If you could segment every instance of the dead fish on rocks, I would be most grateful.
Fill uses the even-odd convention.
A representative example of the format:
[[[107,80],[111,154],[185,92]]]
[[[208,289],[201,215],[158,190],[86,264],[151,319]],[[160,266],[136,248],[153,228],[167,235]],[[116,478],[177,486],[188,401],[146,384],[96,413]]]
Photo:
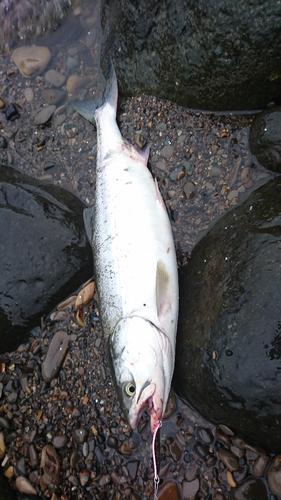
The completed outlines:
[[[150,431],[154,432],[159,421],[163,417],[169,394],[174,365],[178,310],[178,285],[177,264],[171,228],[165,206],[157,185],[147,167],[149,146],[142,150],[124,140],[116,122],[116,115],[118,91],[114,66],[110,64],[109,77],[102,101],[98,104],[92,101],[76,102],[72,103],[73,108],[97,126],[97,136],[98,146],[95,203],[93,209],[86,209],[84,220],[93,251],[94,259],[95,279],[99,301],[100,318],[104,334],[109,346],[109,354],[117,391],[131,427],[135,429],[144,410],[150,408]]]

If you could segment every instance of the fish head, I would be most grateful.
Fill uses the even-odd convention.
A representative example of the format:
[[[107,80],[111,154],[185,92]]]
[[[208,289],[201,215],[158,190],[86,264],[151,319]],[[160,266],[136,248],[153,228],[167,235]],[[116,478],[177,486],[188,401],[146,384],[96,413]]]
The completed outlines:
[[[158,423],[163,417],[170,389],[173,361],[169,345],[166,341],[163,349],[163,334],[150,322],[138,316],[121,319],[110,338],[109,344],[110,358],[118,396],[130,425],[134,429],[137,425],[144,411],[148,408],[150,412],[150,425],[152,434]],[[171,363],[171,370],[167,369],[166,359],[168,355],[168,364]],[[167,348],[167,352],[165,352],[165,344]]]

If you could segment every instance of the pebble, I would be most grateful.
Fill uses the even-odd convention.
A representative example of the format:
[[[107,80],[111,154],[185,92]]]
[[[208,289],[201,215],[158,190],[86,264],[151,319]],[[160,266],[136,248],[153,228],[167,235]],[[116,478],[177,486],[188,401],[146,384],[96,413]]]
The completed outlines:
[[[51,58],[51,54],[50,50],[46,47],[32,45],[34,46],[23,46],[15,49],[11,56],[12,61],[13,61],[23,76],[27,78],[32,78],[41,74],[45,69],[49,62]]]
[[[229,192],[227,198],[230,202],[231,201],[236,198],[238,198],[238,190],[233,190]]]
[[[218,457],[231,471],[235,471],[238,469],[239,465],[237,458],[229,451],[225,449],[223,449],[218,451]]]
[[[243,184],[247,184],[250,179],[251,175],[251,169],[248,167],[246,167],[242,170],[241,175],[241,181]]]
[[[91,282],[85,287],[81,289],[77,296],[77,297],[75,305],[76,309],[82,308],[92,300],[94,295],[95,290],[95,286],[94,282]]]
[[[50,314],[50,320],[56,322],[63,322],[69,319],[69,314],[67,311],[63,310],[58,310],[60,311],[54,311],[54,312]]]
[[[200,472],[201,470],[199,466],[200,465],[194,464],[190,465],[187,465],[185,469],[185,473],[184,476],[186,480],[186,481],[190,482],[191,481],[200,475]]]
[[[68,78],[66,86],[68,94],[73,94],[77,91],[82,88],[84,88],[91,82],[91,78],[86,76],[85,76],[72,75]]]
[[[22,455],[17,461],[15,466],[16,474],[19,475],[26,476],[27,473],[25,459]]]
[[[165,412],[163,416],[164,419],[170,418],[171,416],[174,412],[176,408],[177,402],[176,396],[173,390],[171,390],[169,394],[169,395],[166,407]]]
[[[211,167],[210,172],[210,176],[213,177],[218,177],[224,174],[223,170],[219,167],[218,167],[214,166],[216,167]]]
[[[278,456],[275,456],[270,465],[267,474],[269,487],[272,492],[273,493],[279,497],[281,497],[281,455],[276,455]]]
[[[197,429],[197,435],[200,440],[207,444],[211,444],[213,441],[214,437],[211,431],[210,430],[203,427],[198,426]]]
[[[67,444],[68,440],[67,436],[65,434],[61,434],[54,437],[52,443],[54,447],[58,449],[63,447]]]
[[[24,95],[27,102],[32,102],[34,99],[34,92],[32,88],[30,87],[29,87],[24,90]]]
[[[35,468],[38,465],[39,461],[38,454],[36,449],[33,443],[29,447],[29,455],[31,466]]]
[[[49,106],[42,108],[34,117],[34,123],[37,125],[42,125],[46,123],[50,119],[54,112],[56,108],[56,106],[54,105],[49,105]]]
[[[179,461],[182,455],[182,451],[181,449],[175,440],[171,440],[173,441],[169,444],[169,451],[174,461],[177,462]]]
[[[236,483],[231,472],[228,469],[226,472],[226,477],[227,481],[231,487],[235,488],[236,487]]]
[[[132,455],[133,452],[137,445],[136,445],[135,441],[131,440],[127,441],[125,441],[121,444],[120,449],[120,453],[124,455]]]
[[[90,474],[88,470],[86,469],[83,470],[79,472],[79,477],[82,488],[83,487],[88,483],[90,476]]]
[[[49,346],[46,357],[43,363],[42,368],[42,375],[45,382],[50,382],[59,372],[62,362],[67,351],[69,339],[67,332],[60,330],[55,333],[55,334]]]
[[[5,448],[4,436],[3,432],[0,432],[0,459],[4,457],[6,446]]]
[[[254,474],[260,477],[262,477],[263,476],[269,460],[269,457],[267,456],[258,456],[255,461],[254,463],[253,470]],[[281,480],[281,475],[280,478]],[[281,492],[281,489],[280,490]]]
[[[45,80],[46,82],[51,84],[55,87],[62,87],[64,84],[66,80],[66,76],[61,73],[53,69],[48,70],[45,75]]]
[[[3,98],[0,97],[0,108],[1,110],[5,109],[6,105],[6,104]]]
[[[72,435],[75,441],[79,444],[83,444],[87,439],[89,434],[89,430],[85,428],[82,427],[78,429],[72,431]]]
[[[196,189],[195,185],[192,182],[188,182],[184,184],[183,191],[184,195],[187,200],[190,199],[194,198],[196,195]]]
[[[172,157],[174,151],[174,147],[170,145],[167,145],[163,147],[160,153],[162,157],[163,157],[168,159]]]
[[[48,444],[43,447],[41,457],[40,468],[43,469],[43,475],[40,476],[40,486],[42,491],[45,491],[48,486],[52,483],[57,486],[58,486],[60,478],[60,464],[59,459],[57,453],[55,449],[52,445]]]
[[[199,489],[199,479],[197,478],[189,482],[184,480],[182,483],[182,494],[184,499],[190,499],[194,498],[197,493]]]
[[[8,421],[5,417],[0,416],[0,427],[4,428],[5,429],[9,429],[10,427],[10,425]]]
[[[74,486],[78,486],[79,482],[77,476],[76,476],[73,474],[72,474],[68,476],[68,481]]]
[[[163,483],[160,487],[158,493],[158,500],[180,500],[181,498],[180,494],[178,490],[177,484],[170,480],[168,480]]]
[[[62,91],[57,89],[44,89],[46,90],[42,90],[42,96],[46,103],[50,104],[56,104],[63,100],[63,99],[66,95],[65,92]]]
[[[267,490],[262,480],[258,478],[252,476],[248,476],[242,483],[237,485],[235,488],[231,488],[230,493],[230,498],[234,500],[268,500]]]
[[[30,495],[37,495],[37,491],[36,490],[32,485],[26,478],[22,476],[17,476],[15,484],[17,489],[22,493],[24,493]]]

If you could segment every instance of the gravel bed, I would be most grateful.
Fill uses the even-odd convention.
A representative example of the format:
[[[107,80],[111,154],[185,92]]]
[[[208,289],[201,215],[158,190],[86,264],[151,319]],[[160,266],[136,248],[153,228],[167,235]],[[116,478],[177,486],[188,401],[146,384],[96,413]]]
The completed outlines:
[[[0,453],[2,469],[20,498],[27,499],[32,495],[62,499],[149,499],[153,493],[153,475],[151,455],[151,436],[146,413],[139,426],[138,433],[132,432],[123,418],[111,379],[106,351],[100,327],[95,295],[90,302],[77,309],[75,299],[42,322],[31,334],[30,340],[13,352],[0,355]],[[217,218],[243,200],[252,190],[271,177],[249,152],[249,133],[254,115],[206,113],[187,109],[151,96],[142,95],[119,100],[118,121],[123,136],[141,148],[150,142],[149,167],[157,180],[170,216],[180,265],[184,265],[195,244]],[[23,78],[8,55],[1,57],[0,89],[0,161],[12,165],[30,175],[70,190],[90,206],[94,198],[96,144],[96,132],[93,126],[73,112],[69,102],[77,96],[73,90],[69,93],[69,79],[74,73],[84,79],[83,96],[101,95],[102,81],[98,68],[99,46],[93,34],[96,21],[96,11],[92,13],[88,4],[82,4],[82,10],[76,10],[75,16],[81,16],[85,29],[80,39],[75,36],[66,45],[48,40],[43,43],[51,48],[52,58],[49,67],[65,76],[66,83],[61,86],[62,95],[50,120],[38,125],[38,111],[47,107],[48,93],[55,88],[43,74],[31,80]],[[221,500],[233,498],[233,491],[249,478],[259,490],[259,499],[268,498],[265,471],[269,461],[265,451],[239,440],[227,427],[215,428],[173,395],[169,403],[170,417],[164,420],[161,432],[161,461],[159,498],[163,500],[168,493],[174,498],[188,498]],[[50,366],[50,379],[47,383],[42,376],[42,365],[51,342],[55,335],[67,354],[59,360],[59,371]],[[246,498],[242,492],[238,498]],[[270,499],[278,498],[271,494]]]

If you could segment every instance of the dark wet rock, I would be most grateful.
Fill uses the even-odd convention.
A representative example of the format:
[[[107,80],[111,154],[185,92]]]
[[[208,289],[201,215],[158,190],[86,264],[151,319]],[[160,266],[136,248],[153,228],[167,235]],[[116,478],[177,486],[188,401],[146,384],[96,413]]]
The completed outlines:
[[[249,469],[248,465],[246,464],[242,466],[241,466],[235,471],[233,471],[233,477],[235,482],[239,484],[245,479],[248,473]]]
[[[42,375],[45,382],[50,382],[59,372],[62,363],[67,351],[69,340],[68,333],[62,330],[58,330],[55,334],[50,344],[44,361],[42,367]]]
[[[249,475],[239,486],[238,484],[236,488],[231,488],[230,493],[230,498],[234,500],[268,500],[267,490],[262,480]]]
[[[281,173],[281,106],[268,109],[257,115],[253,123],[250,136],[250,148],[252,153],[255,154],[260,164],[269,170],[276,172]]]
[[[230,471],[235,471],[237,470],[239,466],[237,458],[229,451],[224,449],[220,450],[219,449],[218,455],[219,459],[225,464]]]
[[[123,1],[103,0],[101,14],[105,35],[102,49],[104,70],[107,66],[109,53],[113,57],[121,92],[125,95],[140,93],[150,94],[176,102],[186,107],[219,110],[264,109],[270,101],[279,102],[281,95],[279,71],[280,65],[280,52],[277,42],[281,27],[281,8],[278,3],[256,1],[251,4],[224,0],[186,3],[169,0],[141,0],[132,4],[129,0]]]
[[[59,458],[55,449],[53,446],[48,444],[49,445],[44,446],[42,450],[40,468],[43,469],[43,473],[40,478],[40,486],[42,491],[45,491],[47,487],[53,484],[58,486],[60,477],[60,463]]]
[[[272,492],[279,497],[281,496],[281,455],[277,455],[273,460],[269,467],[267,474],[269,487]]]
[[[281,398],[276,388],[279,384],[281,375],[279,368],[281,355],[280,340],[280,319],[279,308],[275,305],[281,303],[280,227],[281,203],[280,190],[281,180],[277,177],[255,191],[247,201],[220,219],[194,249],[187,266],[180,270],[180,289],[181,305],[180,309],[174,382],[174,388],[202,414],[217,425],[224,421],[235,431],[249,441],[256,441],[270,451],[279,452],[281,445],[281,428],[280,424]]]
[[[120,453],[124,455],[132,455],[132,454],[136,447],[136,443],[131,438],[129,441],[125,441],[121,444],[120,449]]]
[[[184,480],[182,483],[182,494],[184,499],[189,499],[194,498],[199,489],[199,479],[197,478],[189,482]]]
[[[72,292],[92,275],[92,254],[84,230],[82,213],[84,208],[83,203],[66,190],[36,180],[10,167],[0,164],[0,208],[1,212],[0,223],[1,242],[0,249],[1,270],[0,279],[0,352],[11,351],[24,341],[31,329],[39,325],[41,316]]]
[[[78,444],[82,444],[86,441],[89,434],[89,430],[81,427],[82,428],[77,429],[72,431],[72,435],[74,439]]]
[[[182,451],[180,447],[177,442],[173,439],[171,437],[171,439],[168,446],[169,447],[169,451],[174,461],[178,462],[180,459],[182,455]]]

